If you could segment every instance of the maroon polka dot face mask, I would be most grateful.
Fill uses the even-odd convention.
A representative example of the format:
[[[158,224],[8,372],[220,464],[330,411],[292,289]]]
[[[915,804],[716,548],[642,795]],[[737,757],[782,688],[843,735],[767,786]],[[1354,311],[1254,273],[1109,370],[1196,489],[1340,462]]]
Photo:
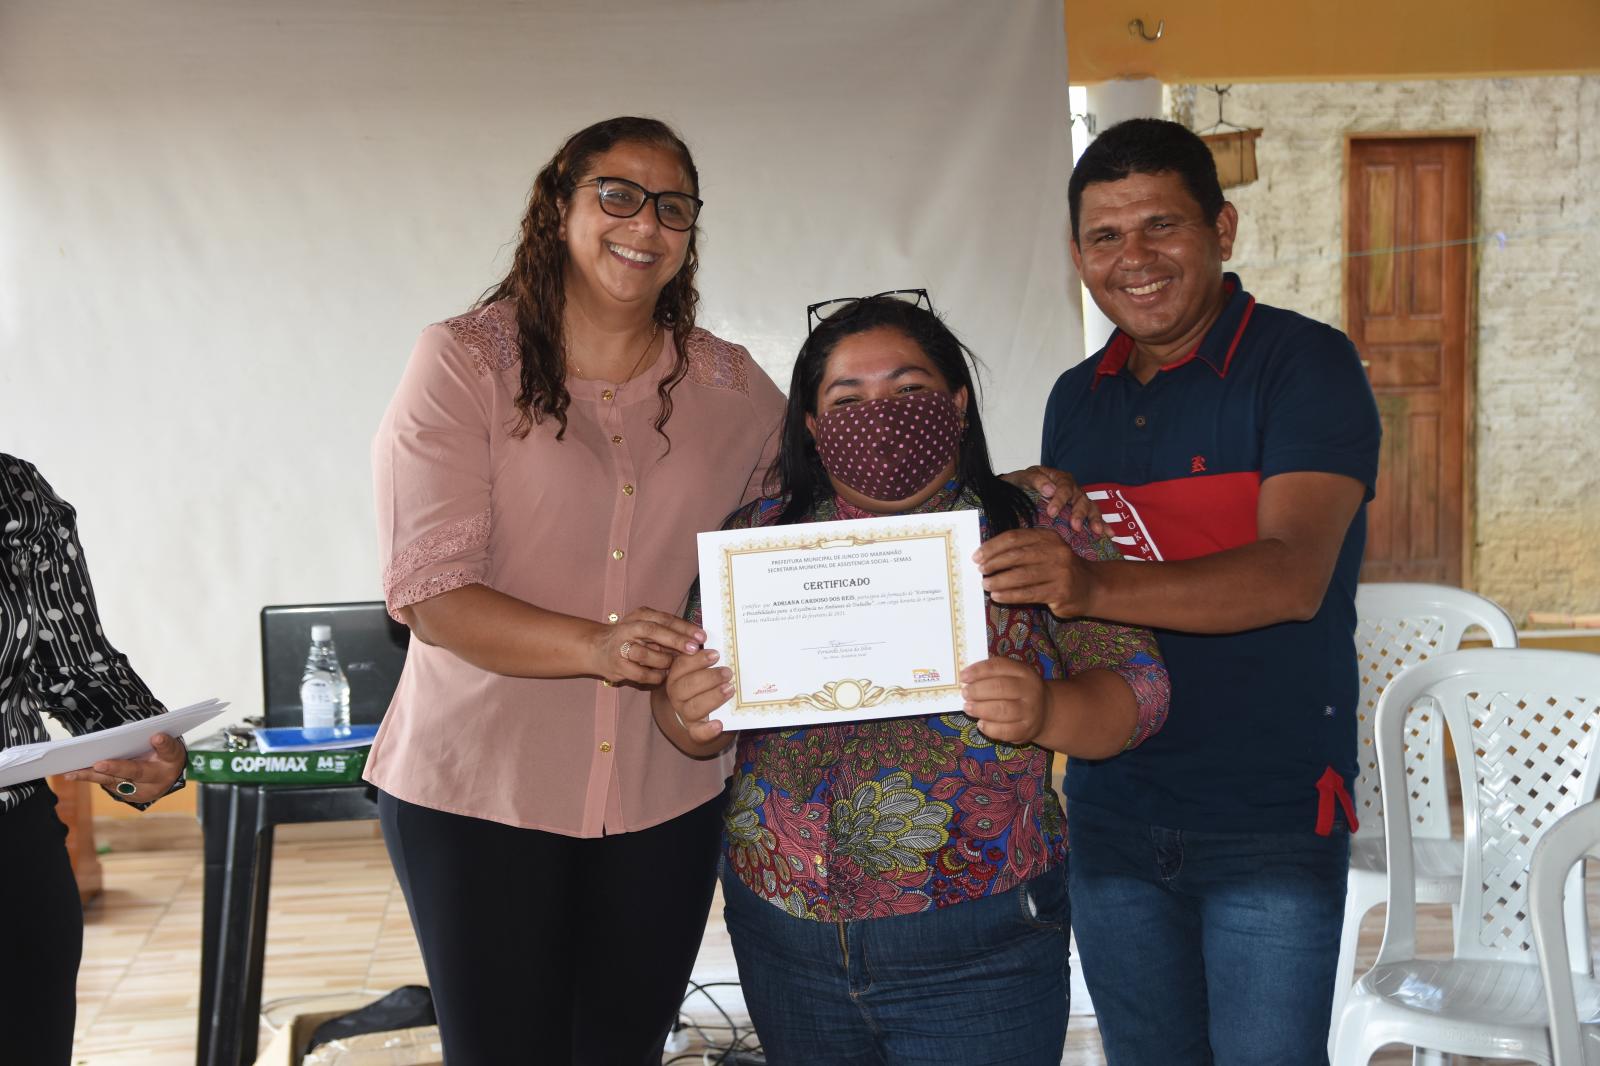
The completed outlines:
[[[884,501],[904,500],[927,486],[954,457],[963,429],[963,415],[950,393],[924,389],[914,393],[832,408],[817,418],[815,440],[820,458],[830,477],[869,498]]]

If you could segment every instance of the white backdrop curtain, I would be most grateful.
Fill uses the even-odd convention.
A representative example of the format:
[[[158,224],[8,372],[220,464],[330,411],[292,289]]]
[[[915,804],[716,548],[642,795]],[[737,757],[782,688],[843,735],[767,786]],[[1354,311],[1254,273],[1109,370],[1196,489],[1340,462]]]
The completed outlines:
[[[614,113],[654,114],[679,126],[696,153],[703,180],[702,325],[749,348],[782,386],[805,329],[805,304],[824,298],[921,285],[987,365],[985,408],[1002,468],[1034,461],[1045,393],[1056,374],[1083,355],[1077,300],[1064,243],[1069,145],[1065,51],[1060,0],[630,0],[601,3],[426,0],[10,0],[0,7],[0,449],[31,458],[76,506],[109,633],[163,698],[175,704],[219,694],[247,714],[259,709],[256,613],[263,604],[378,598],[380,589],[368,467],[368,442],[420,328],[461,311],[503,273],[532,176],[570,131]]]

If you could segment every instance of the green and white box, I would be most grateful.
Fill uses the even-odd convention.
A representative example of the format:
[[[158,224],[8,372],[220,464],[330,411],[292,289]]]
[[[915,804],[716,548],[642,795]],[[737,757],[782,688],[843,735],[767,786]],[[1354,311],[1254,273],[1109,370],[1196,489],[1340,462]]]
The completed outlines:
[[[370,749],[364,747],[333,750],[265,753],[253,750],[227,751],[190,750],[188,772],[190,780],[201,782],[309,785],[354,783],[359,781]]]

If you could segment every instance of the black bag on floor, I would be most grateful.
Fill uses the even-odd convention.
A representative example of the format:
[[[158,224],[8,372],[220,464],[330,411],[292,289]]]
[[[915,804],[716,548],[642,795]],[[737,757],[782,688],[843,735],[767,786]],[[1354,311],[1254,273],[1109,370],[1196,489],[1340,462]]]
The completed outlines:
[[[367,1006],[323,1022],[314,1030],[307,1053],[319,1046],[333,1041],[366,1034],[435,1025],[437,1021],[430,990],[427,986],[410,985],[399,988]]]

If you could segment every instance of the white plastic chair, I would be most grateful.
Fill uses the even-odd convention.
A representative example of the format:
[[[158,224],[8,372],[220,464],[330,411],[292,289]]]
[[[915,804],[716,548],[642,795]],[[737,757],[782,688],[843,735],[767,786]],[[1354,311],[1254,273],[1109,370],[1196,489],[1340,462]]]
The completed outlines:
[[[1404,671],[1392,680],[1377,706],[1376,737],[1386,827],[1389,899],[1383,940],[1374,967],[1355,983],[1338,1025],[1335,1066],[1363,1066],[1378,1047],[1392,1043],[1484,1058],[1523,1059],[1550,1066],[1545,1005],[1529,920],[1528,867],[1539,838],[1556,819],[1595,797],[1600,761],[1592,756],[1600,724],[1600,656],[1574,652],[1522,649],[1478,649],[1445,653]],[[1406,774],[1407,712],[1424,699],[1448,727],[1462,779],[1464,866],[1452,957],[1422,960],[1416,950],[1416,867]],[[1587,925],[1581,921],[1568,928],[1569,944],[1587,944]],[[1600,986],[1585,983],[1582,1000],[1600,1002]]]
[[[1387,898],[1387,871],[1381,795],[1374,741],[1373,715],[1384,689],[1401,670],[1438,655],[1458,649],[1467,630],[1481,628],[1495,648],[1516,647],[1515,627],[1502,609],[1486,598],[1448,586],[1406,583],[1379,583],[1358,585],[1355,602],[1358,618],[1355,640],[1361,679],[1360,702],[1357,707],[1358,771],[1352,797],[1360,827],[1351,842],[1351,860],[1330,1028],[1329,1053],[1333,1058],[1339,1020],[1355,975],[1355,957],[1363,917]],[[1406,776],[1417,864],[1416,897],[1422,903],[1454,903],[1459,898],[1462,866],[1462,840],[1452,837],[1438,717],[1423,707],[1408,722]]]
[[[1600,1063],[1600,1005],[1591,994],[1584,1000],[1580,1011],[1579,992],[1593,990],[1592,962],[1588,944],[1574,945],[1577,953],[1568,951],[1568,931],[1585,926],[1586,914],[1585,888],[1580,860],[1586,857],[1600,858],[1600,802],[1590,802],[1566,815],[1549,828],[1534,851],[1529,878],[1532,926],[1549,1016],[1548,1024],[1554,1066],[1593,1066]],[[1578,986],[1575,990],[1574,974],[1578,975]]]

